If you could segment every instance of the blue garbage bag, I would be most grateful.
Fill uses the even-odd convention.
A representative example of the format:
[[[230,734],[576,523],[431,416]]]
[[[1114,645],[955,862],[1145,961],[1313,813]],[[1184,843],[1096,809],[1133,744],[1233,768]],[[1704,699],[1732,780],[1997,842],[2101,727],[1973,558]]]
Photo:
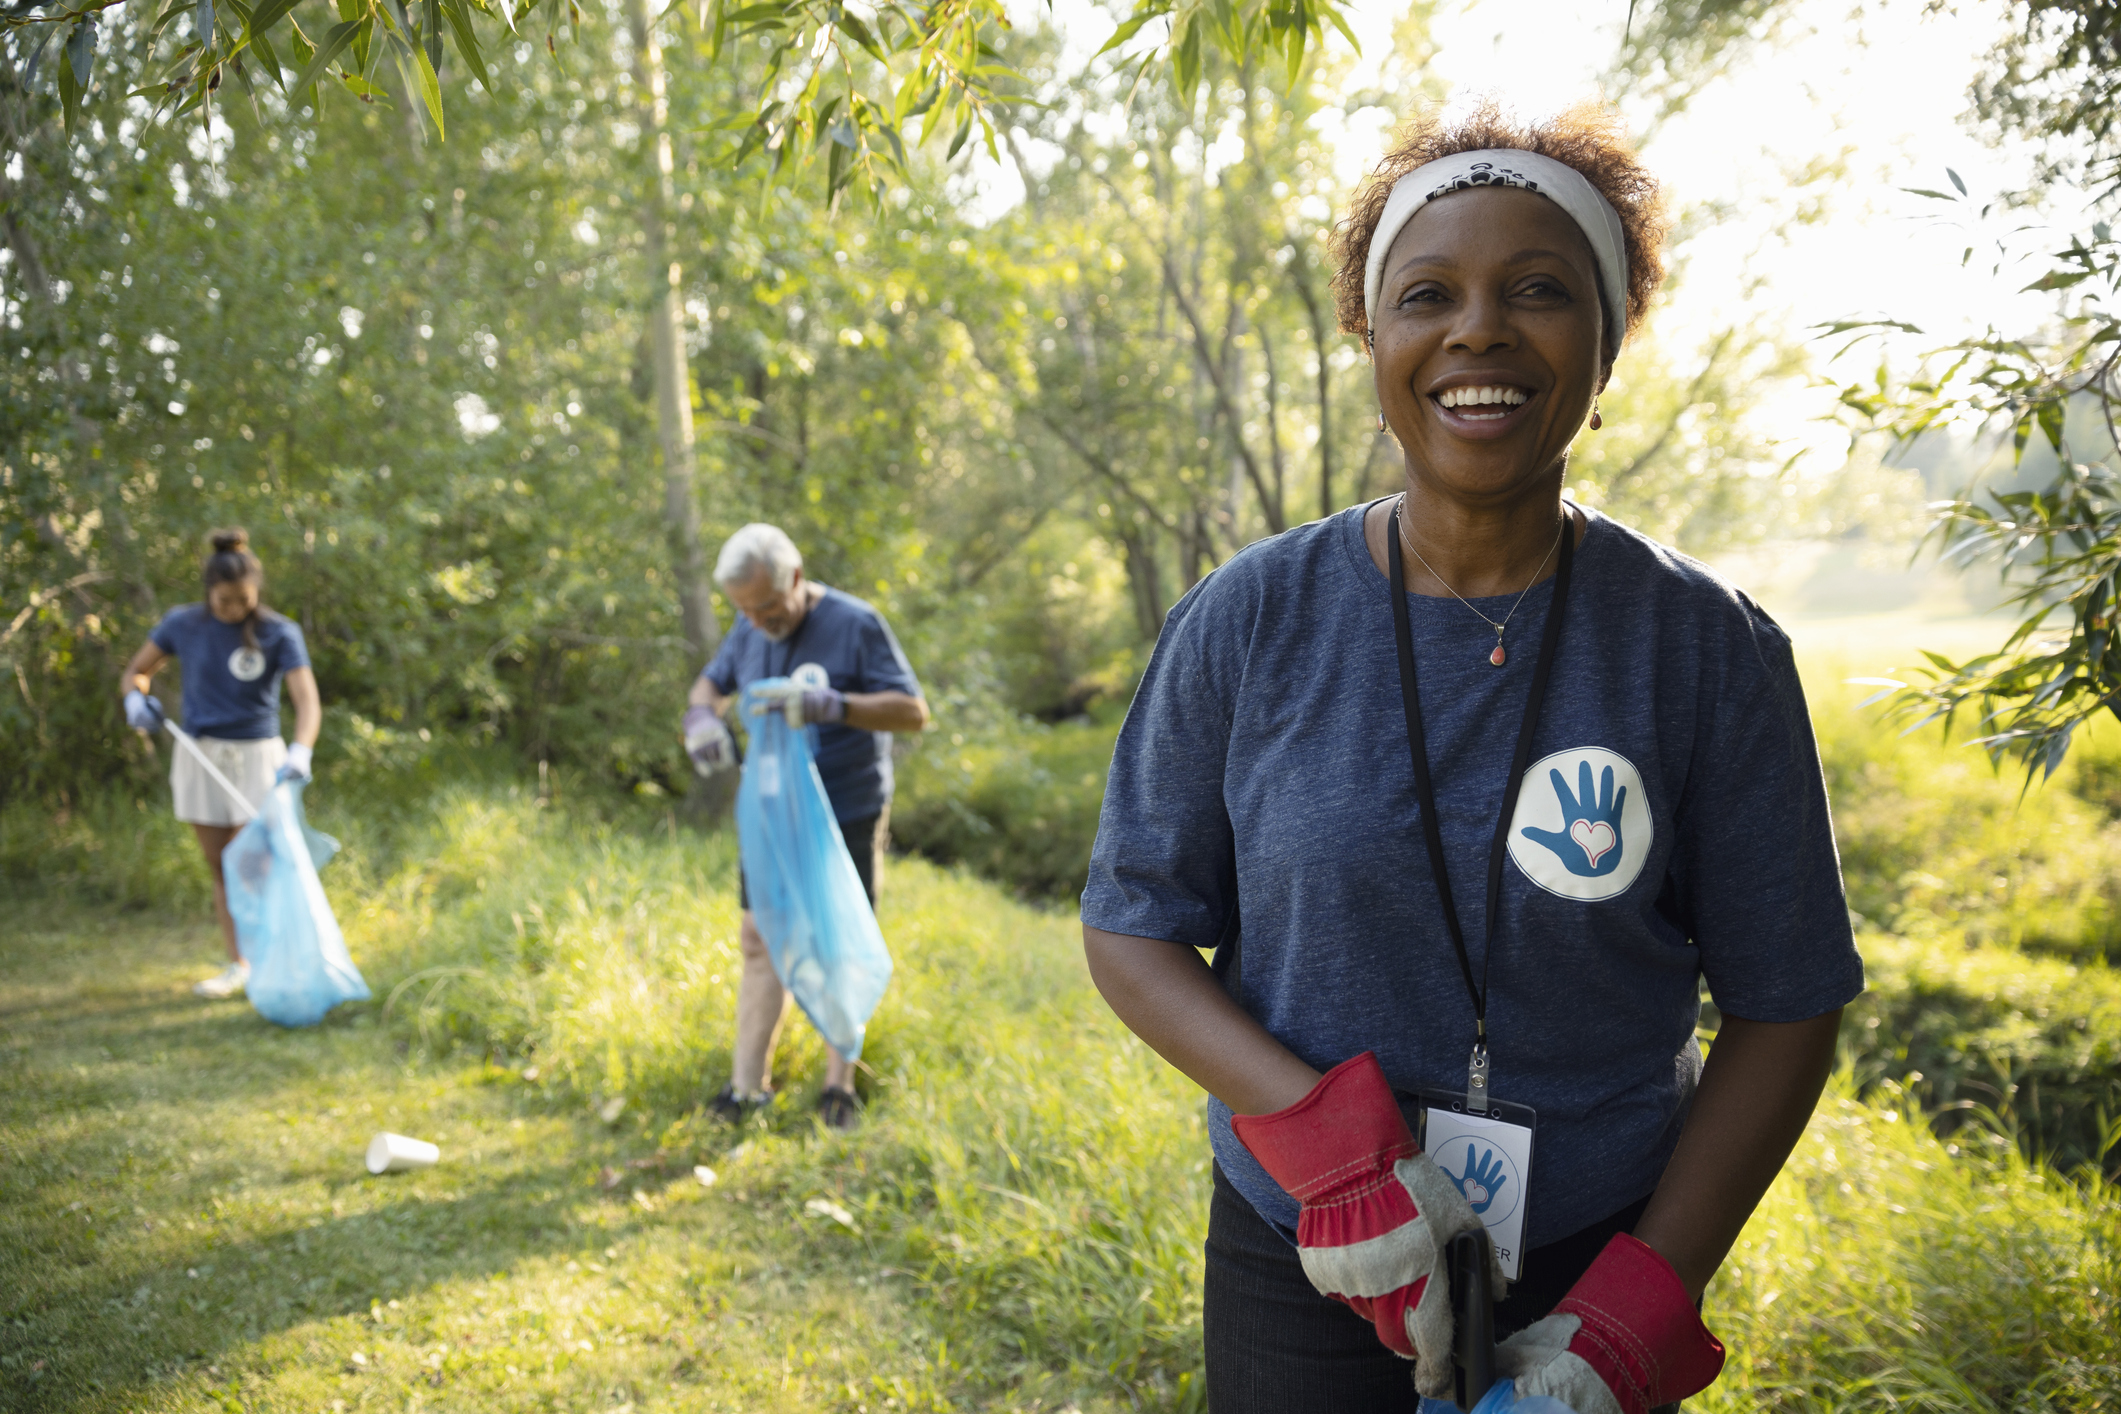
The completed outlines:
[[[342,1001],[369,999],[371,993],[349,955],[343,935],[321,887],[317,871],[338,849],[337,841],[308,827],[302,807],[302,782],[288,781],[275,785],[257,815],[241,829],[223,852],[223,872],[239,950],[251,969],[245,992],[260,1016],[285,1027],[313,1026]]]
[[[847,1060],[859,1058],[866,1026],[889,984],[893,963],[817,772],[807,729],[791,727],[776,707],[754,716],[752,689],[747,689],[742,706],[751,741],[736,801],[741,858],[752,911],[776,974],[826,1041]],[[752,688],[782,685],[785,677],[753,683]]]
[[[1486,1395],[1477,1402],[1470,1414],[1574,1414],[1570,1407],[1558,1400],[1547,1396],[1531,1396],[1520,1400],[1516,1392],[1514,1380],[1505,1378],[1492,1385]]]

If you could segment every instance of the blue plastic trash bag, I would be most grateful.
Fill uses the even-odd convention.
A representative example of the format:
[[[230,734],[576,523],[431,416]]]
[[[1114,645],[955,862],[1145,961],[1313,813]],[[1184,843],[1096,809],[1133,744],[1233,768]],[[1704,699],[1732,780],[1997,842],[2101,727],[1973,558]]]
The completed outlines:
[[[275,785],[258,814],[239,831],[223,853],[223,871],[239,949],[251,969],[245,992],[259,1014],[282,1027],[313,1026],[342,1001],[369,999],[371,993],[351,959],[316,872],[339,849],[336,841],[309,828],[302,810],[302,783],[288,781]]]
[[[1570,1407],[1558,1400],[1547,1396],[1532,1396],[1520,1400],[1517,1396],[1513,1379],[1498,1380],[1476,1404],[1470,1414],[1574,1414]]]
[[[784,684],[785,677],[754,682],[743,698],[743,719],[751,738],[735,806],[743,870],[752,911],[776,974],[826,1041],[848,1061],[860,1056],[866,1025],[888,986],[893,963],[817,772],[807,729],[790,727],[780,709],[752,714],[753,689]]]

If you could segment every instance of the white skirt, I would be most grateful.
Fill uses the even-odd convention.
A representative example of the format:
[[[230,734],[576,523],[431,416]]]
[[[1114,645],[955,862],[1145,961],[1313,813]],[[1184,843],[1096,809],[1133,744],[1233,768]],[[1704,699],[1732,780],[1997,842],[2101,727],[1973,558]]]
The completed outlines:
[[[229,740],[201,737],[193,739],[200,750],[255,809],[261,807],[273,787],[275,775],[288,754],[284,741],[277,737],[249,740]],[[176,819],[184,822],[214,826],[240,826],[248,819],[221,785],[208,774],[182,742],[172,741],[174,756],[171,779]]]

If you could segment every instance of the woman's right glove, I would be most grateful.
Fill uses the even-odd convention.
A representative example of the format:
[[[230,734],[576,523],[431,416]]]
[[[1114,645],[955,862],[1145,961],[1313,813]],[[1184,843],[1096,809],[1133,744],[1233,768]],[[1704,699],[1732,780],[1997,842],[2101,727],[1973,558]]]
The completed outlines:
[[[736,764],[735,745],[731,734],[715,712],[705,705],[693,705],[683,719],[684,745],[699,775],[710,776]]]
[[[1397,1354],[1416,1361],[1415,1384],[1423,1395],[1448,1398],[1452,1383],[1453,1326],[1444,1254],[1452,1237],[1483,1227],[1455,1185],[1418,1148],[1373,1052],[1366,1052],[1329,1071],[1304,1099],[1284,1110],[1265,1116],[1232,1116],[1234,1133],[1272,1178],[1302,1204],[1298,1222],[1298,1252],[1314,1288],[1374,1322],[1380,1340]]]
[[[159,732],[164,724],[164,710],[158,698],[148,695],[136,688],[128,691],[124,698],[124,712],[128,727],[152,735]]]
[[[1515,1377],[1518,1394],[1554,1396],[1579,1414],[1641,1414],[1700,1392],[1717,1378],[1725,1358],[1724,1348],[1702,1321],[1680,1278],[1663,1256],[1630,1234],[1616,1234],[1551,1314],[1505,1341],[1496,1351],[1499,1374]]]

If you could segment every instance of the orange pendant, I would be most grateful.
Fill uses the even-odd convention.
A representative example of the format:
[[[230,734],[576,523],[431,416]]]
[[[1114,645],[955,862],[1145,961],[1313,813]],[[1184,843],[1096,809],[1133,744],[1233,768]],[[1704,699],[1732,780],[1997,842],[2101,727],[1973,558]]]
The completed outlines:
[[[1489,661],[1496,666],[1502,666],[1506,660],[1506,654],[1502,645],[1499,641],[1491,654]]]

